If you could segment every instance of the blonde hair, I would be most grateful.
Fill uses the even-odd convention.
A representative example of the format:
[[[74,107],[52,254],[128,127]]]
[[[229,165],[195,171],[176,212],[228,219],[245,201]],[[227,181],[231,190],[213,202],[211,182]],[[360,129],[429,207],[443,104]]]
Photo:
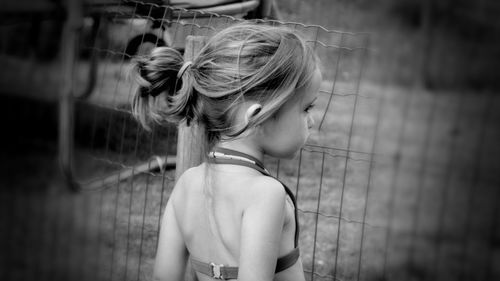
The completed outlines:
[[[194,58],[191,65],[178,77],[179,71],[185,63],[181,53],[174,49],[166,47],[155,48],[150,56],[138,59],[135,66],[139,87],[132,103],[133,114],[147,130],[151,121],[159,123],[168,122],[176,123],[186,120],[188,124],[193,121],[202,124],[206,131],[208,146],[212,146],[221,139],[237,137],[247,129],[260,124],[275,114],[284,103],[294,97],[297,88],[308,85],[317,67],[318,61],[313,51],[295,31],[285,28],[245,22],[225,28],[213,36]],[[256,114],[248,119],[248,123],[242,128],[234,124],[238,105],[248,101],[258,102],[263,108]],[[154,97],[165,95],[164,106],[160,106],[159,100]]]

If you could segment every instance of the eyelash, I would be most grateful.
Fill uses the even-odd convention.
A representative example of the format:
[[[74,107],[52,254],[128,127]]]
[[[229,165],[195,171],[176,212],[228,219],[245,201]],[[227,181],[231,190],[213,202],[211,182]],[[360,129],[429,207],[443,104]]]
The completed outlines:
[[[304,111],[308,113],[310,112],[310,110],[314,108],[315,104],[310,104],[310,105],[306,107]]]

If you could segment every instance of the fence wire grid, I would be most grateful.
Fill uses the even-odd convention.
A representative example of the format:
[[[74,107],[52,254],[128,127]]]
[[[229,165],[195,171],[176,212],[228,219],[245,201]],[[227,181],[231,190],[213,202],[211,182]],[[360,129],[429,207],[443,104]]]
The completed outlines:
[[[362,79],[371,53],[370,34],[333,30],[320,26],[274,20],[255,20],[263,24],[282,25],[302,33],[321,59],[324,80],[315,112],[316,123],[313,134],[297,157],[291,160],[265,159],[270,171],[294,190],[298,203],[301,233],[300,244],[306,280],[497,280],[500,276],[499,222],[500,184],[498,159],[500,151],[495,145],[500,135],[498,107],[500,100],[494,93],[459,91],[431,92],[417,86],[408,88],[377,84]],[[150,134],[141,129],[130,114],[130,105],[135,86],[129,75],[132,58],[155,46],[166,45],[183,50],[187,35],[210,36],[220,28],[241,21],[247,10],[230,10],[230,15],[163,5],[153,1],[98,1],[84,6],[78,44],[74,50],[71,81],[74,96],[71,161],[66,169],[79,188],[76,192],[61,188],[42,190],[8,189],[2,196],[2,265],[0,280],[151,280],[161,216],[175,182],[176,128],[155,126]],[[47,62],[33,64],[35,54],[22,59],[6,42],[0,50],[1,60],[15,71],[3,76],[0,84],[14,94],[28,92],[27,86],[41,85],[38,93],[51,102],[58,99],[60,64]],[[4,39],[25,28],[26,22],[3,22],[0,31]],[[387,67],[396,67],[396,63],[388,63]]]

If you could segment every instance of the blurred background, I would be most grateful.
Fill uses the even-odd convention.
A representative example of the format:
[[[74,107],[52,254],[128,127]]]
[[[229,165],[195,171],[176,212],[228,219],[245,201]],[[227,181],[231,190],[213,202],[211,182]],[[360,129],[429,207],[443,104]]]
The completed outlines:
[[[175,180],[175,158],[178,144],[176,127],[157,127],[150,133],[140,130],[130,115],[130,99],[134,92],[134,84],[129,74],[131,58],[146,54],[155,46],[170,46],[185,51],[187,34],[209,36],[215,29],[244,18],[265,18],[270,24],[283,24],[304,34],[320,56],[325,79],[317,119],[317,131],[296,159],[289,161],[267,159],[266,163],[277,176],[295,189],[301,211],[303,258],[307,280],[497,280],[500,276],[500,148],[500,71],[500,2],[493,0],[378,0],[277,0],[265,9],[259,1],[123,1],[112,0],[58,1],[3,0],[0,6],[0,89],[2,133],[0,165],[1,207],[0,280],[150,280],[161,213]],[[210,10],[209,14],[193,11],[201,8]],[[174,9],[160,8],[165,4],[173,5]]]
[[[498,77],[494,70],[498,63],[498,43],[499,21],[497,15],[499,7],[494,1],[420,1],[412,0],[394,1],[390,0],[370,1],[278,1],[284,18],[310,23],[319,24],[327,27],[358,31],[366,31],[372,33],[371,40],[372,47],[371,58],[373,62],[365,73],[369,80],[384,81],[407,86],[416,83],[421,83],[427,87],[434,88],[488,90],[498,89]],[[395,67],[387,67],[392,63],[396,63]]]

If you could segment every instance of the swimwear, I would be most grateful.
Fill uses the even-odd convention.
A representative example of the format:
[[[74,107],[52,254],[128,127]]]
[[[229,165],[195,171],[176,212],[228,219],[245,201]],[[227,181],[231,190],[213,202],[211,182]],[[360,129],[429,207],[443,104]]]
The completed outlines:
[[[228,164],[246,166],[255,169],[265,175],[272,177],[268,171],[264,167],[261,161],[247,154],[240,152],[224,148],[216,148],[214,151],[209,153],[208,163],[217,164]],[[222,279],[226,280],[233,279],[237,279],[238,275],[238,267],[231,267],[218,264],[212,262],[208,263],[191,258],[192,268],[198,272],[216,279]],[[297,206],[295,197],[288,187],[276,178],[274,178],[282,184],[287,194],[292,201],[294,206],[295,227],[294,249],[289,253],[277,259],[277,263],[275,273],[281,272],[294,265],[299,258],[300,252],[298,247],[299,227],[298,221]]]

